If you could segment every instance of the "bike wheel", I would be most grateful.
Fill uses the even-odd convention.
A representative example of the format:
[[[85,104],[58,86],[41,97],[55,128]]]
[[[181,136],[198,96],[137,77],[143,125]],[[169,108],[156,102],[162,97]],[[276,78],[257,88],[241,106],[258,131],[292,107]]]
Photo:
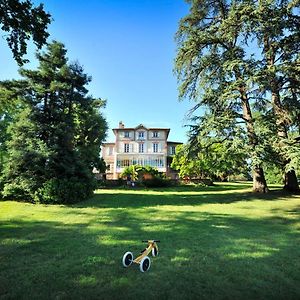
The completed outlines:
[[[140,265],[139,267],[141,272],[145,272],[149,270],[151,263],[150,258],[147,256],[145,257],[141,260]]]
[[[158,255],[158,248],[157,247],[153,247],[151,251],[152,252],[152,256],[155,257]]]
[[[133,254],[131,252],[127,252],[123,255],[122,262],[122,263],[124,267],[128,267],[132,264],[133,260]]]

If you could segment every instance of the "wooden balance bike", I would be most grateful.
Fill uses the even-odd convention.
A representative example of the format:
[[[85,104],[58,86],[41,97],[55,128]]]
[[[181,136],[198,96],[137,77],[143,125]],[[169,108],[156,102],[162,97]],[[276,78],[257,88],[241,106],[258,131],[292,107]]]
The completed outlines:
[[[139,268],[141,272],[145,272],[149,270],[151,263],[151,259],[147,256],[151,253],[153,257],[157,256],[158,254],[158,247],[157,243],[161,241],[158,240],[150,240],[146,241],[141,241],[143,242],[147,242],[147,247],[143,250],[142,250],[140,255],[136,258],[134,259],[132,252],[126,252],[123,256],[122,262],[123,266],[127,268],[128,267],[133,263],[139,264]]]

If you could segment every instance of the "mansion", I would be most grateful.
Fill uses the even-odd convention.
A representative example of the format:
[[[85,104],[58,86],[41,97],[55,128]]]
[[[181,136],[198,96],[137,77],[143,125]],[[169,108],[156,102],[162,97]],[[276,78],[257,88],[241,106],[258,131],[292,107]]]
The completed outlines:
[[[119,122],[119,127],[112,130],[115,136],[115,142],[111,143],[103,143],[101,153],[107,167],[106,174],[105,173],[106,179],[118,179],[123,171],[125,167],[133,165],[150,166],[172,178],[177,178],[177,172],[170,168],[171,162],[176,150],[176,146],[183,143],[177,142],[171,142],[167,140],[169,135],[170,129],[166,128],[148,128],[141,124],[134,128],[126,128],[123,122]]]

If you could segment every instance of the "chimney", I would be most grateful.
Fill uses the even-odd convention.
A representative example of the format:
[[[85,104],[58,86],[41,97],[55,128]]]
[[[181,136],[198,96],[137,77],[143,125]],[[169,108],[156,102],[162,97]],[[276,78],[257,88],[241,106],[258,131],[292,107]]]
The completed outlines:
[[[119,127],[120,129],[124,129],[125,126],[121,120],[119,123]]]

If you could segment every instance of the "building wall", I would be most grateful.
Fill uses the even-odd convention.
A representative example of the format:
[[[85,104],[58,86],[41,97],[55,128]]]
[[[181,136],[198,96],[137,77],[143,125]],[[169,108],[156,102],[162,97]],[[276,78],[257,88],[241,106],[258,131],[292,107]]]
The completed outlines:
[[[125,167],[137,164],[146,166],[149,165],[156,168],[161,172],[168,173],[167,157],[172,156],[176,145],[180,143],[168,143],[167,139],[170,129],[155,128],[149,129],[141,125],[135,128],[126,128],[123,123],[119,122],[119,128],[113,129],[116,139],[115,143],[104,143],[102,146],[102,156],[105,161],[108,168],[106,172],[106,179],[117,179],[123,171]]]

